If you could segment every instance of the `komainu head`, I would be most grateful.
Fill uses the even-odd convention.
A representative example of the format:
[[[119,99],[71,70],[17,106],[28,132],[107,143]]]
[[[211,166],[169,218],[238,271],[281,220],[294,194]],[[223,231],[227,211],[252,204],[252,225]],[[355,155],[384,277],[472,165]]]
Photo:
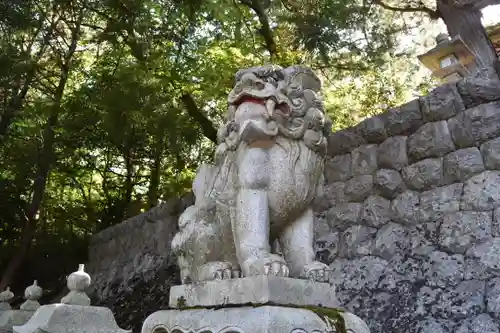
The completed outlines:
[[[270,136],[280,135],[292,140],[303,140],[309,148],[322,155],[326,152],[327,141],[326,137],[331,130],[331,122],[325,114],[322,100],[318,94],[321,88],[321,83],[319,79],[309,68],[298,66],[283,68],[271,65],[249,68],[238,71],[235,76],[235,84],[228,97],[229,107],[227,117],[227,123],[219,129],[219,142],[226,142],[229,149],[234,149],[243,138],[241,129],[245,122],[251,121],[255,122],[260,118],[257,126],[263,135]],[[250,104],[261,104],[261,107],[243,108]]]

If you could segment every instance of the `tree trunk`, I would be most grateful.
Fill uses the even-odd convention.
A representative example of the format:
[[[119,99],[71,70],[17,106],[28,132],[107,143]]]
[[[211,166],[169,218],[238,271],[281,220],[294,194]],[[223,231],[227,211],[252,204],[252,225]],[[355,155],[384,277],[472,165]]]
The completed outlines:
[[[208,139],[217,144],[217,130],[214,125],[197,106],[195,100],[191,94],[184,94],[181,98],[185,106],[188,113],[200,126],[203,133]]]
[[[124,184],[124,194],[121,201],[122,208],[121,217],[122,222],[126,218],[131,217],[131,205],[134,187],[134,167],[132,154],[132,150],[130,148],[125,150],[126,152],[123,157],[124,157],[126,173]],[[127,143],[127,146],[132,146]]]
[[[54,128],[58,121],[58,111],[53,109],[43,133],[43,145],[38,158],[37,169],[33,186],[33,195],[30,203],[26,211],[26,215],[24,219],[21,243],[18,251],[14,257],[9,262],[0,282],[0,290],[3,290],[11,282],[17,271],[22,265],[31,246],[38,218],[37,214],[42,203],[48,177],[51,167],[53,158]]]
[[[27,94],[36,73],[35,67],[33,64],[28,72],[25,79],[22,85],[13,95],[7,105],[7,107],[3,113],[0,118],[0,144],[3,143],[6,135],[16,114],[22,109],[24,100]]]
[[[164,136],[162,132],[157,139],[154,145],[153,158],[153,162],[150,169],[150,177],[148,193],[148,208],[152,208],[157,205],[158,197],[158,193],[160,182],[160,176],[164,143]]]
[[[11,124],[15,117],[21,110],[24,104],[24,101],[32,83],[37,73],[37,69],[38,63],[43,56],[51,38],[52,38],[55,28],[59,22],[59,20],[53,20],[43,39],[42,44],[35,55],[33,61],[25,75],[22,85],[20,83],[13,94],[4,112],[0,117],[0,143],[1,145],[4,141]],[[22,81],[20,77],[18,81]]]
[[[25,260],[32,243],[38,219],[37,213],[39,212],[42,203],[46,188],[48,177],[55,159],[54,149],[55,129],[58,123],[62,99],[71,68],[71,60],[75,52],[80,32],[80,23],[77,23],[76,27],[72,31],[72,38],[71,43],[65,55],[64,60],[61,66],[61,71],[57,88],[54,94],[54,105],[51,110],[48,120],[42,135],[42,147],[37,161],[35,178],[33,184],[33,194],[30,203],[26,209],[26,213],[23,219],[23,231],[21,243],[18,251],[14,257],[10,260],[4,273],[0,281],[0,290],[2,290],[11,283],[17,271],[21,266]],[[82,21],[82,11],[80,15],[78,22]]]
[[[480,10],[470,6],[456,7],[451,0],[437,0],[437,8],[441,17],[446,25],[450,38],[459,35],[467,46],[476,54],[475,66],[471,67],[472,74],[481,68],[492,67],[498,58],[495,50],[482,24],[481,19],[482,15]]]

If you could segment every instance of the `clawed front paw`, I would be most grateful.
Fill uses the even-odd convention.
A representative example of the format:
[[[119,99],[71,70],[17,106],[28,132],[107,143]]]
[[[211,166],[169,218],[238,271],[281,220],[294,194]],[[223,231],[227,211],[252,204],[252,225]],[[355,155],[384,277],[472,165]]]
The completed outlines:
[[[224,262],[210,262],[205,264],[198,268],[198,281],[221,280],[225,280],[235,278],[239,278],[241,275],[241,271],[233,267],[230,263]]]
[[[289,277],[289,269],[286,263],[283,258],[277,255],[273,254],[267,254],[260,257],[252,258],[246,262],[244,271],[246,276],[265,275],[274,276]]]
[[[287,277],[289,276],[289,270],[286,264],[281,262],[273,262],[264,265],[264,275]]]
[[[220,270],[216,270],[213,277],[216,280],[220,280],[231,279],[232,275],[231,270],[229,269],[222,269]]]
[[[229,268],[225,269],[216,270],[214,275],[214,279],[217,280],[223,280],[235,278],[240,278],[241,276],[241,271],[237,269],[227,269]]]
[[[301,276],[301,278],[312,280],[319,282],[329,282],[330,275],[329,277],[329,275],[330,271],[327,265],[323,263],[315,261],[305,266],[303,272]]]

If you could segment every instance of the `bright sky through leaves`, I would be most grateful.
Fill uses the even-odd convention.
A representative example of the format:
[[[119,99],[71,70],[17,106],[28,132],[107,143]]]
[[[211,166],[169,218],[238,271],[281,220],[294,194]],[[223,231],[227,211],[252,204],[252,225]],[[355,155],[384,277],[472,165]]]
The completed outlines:
[[[500,23],[500,5],[496,5],[494,6],[490,6],[482,10],[483,16],[483,20],[482,20],[484,25],[487,26],[495,24]]]

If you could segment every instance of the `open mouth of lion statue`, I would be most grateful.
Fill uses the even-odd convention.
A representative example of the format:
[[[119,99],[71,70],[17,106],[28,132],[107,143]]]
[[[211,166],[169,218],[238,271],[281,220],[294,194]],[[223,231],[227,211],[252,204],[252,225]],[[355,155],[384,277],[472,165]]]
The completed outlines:
[[[253,146],[265,145],[269,145],[271,140],[279,133],[279,128],[276,121],[280,116],[284,119],[290,113],[290,109],[288,105],[285,101],[279,101],[280,94],[276,87],[271,83],[265,81],[252,73],[247,73],[237,84],[230,94],[228,100],[230,105],[234,110],[234,121],[238,126],[238,134],[241,140]]]

